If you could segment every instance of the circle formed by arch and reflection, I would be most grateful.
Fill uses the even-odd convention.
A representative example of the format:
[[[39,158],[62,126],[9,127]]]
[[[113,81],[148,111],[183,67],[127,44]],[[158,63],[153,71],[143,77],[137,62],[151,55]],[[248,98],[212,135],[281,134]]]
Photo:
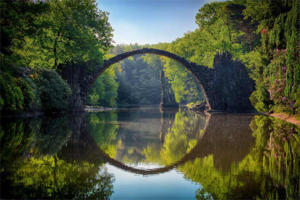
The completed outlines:
[[[208,115],[206,119],[206,124],[203,130],[203,133],[197,141],[197,144],[185,155],[178,161],[170,165],[163,167],[151,169],[145,169],[135,168],[131,166],[125,164],[113,158],[112,158],[107,154],[99,147],[95,141],[90,141],[91,145],[92,143],[96,152],[96,155],[103,158],[105,161],[115,166],[120,169],[137,174],[144,175],[151,175],[164,173],[169,171],[187,162],[187,161],[195,159],[195,157],[199,156],[199,152],[201,152],[201,147],[203,146],[201,142],[201,140],[205,133],[210,117]]]

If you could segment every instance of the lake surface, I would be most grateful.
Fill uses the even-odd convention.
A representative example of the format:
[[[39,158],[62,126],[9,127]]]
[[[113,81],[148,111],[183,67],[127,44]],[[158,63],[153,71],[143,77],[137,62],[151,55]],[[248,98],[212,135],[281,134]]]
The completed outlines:
[[[161,111],[157,108],[131,108],[104,112],[78,114],[45,116],[28,119],[1,119],[0,133],[1,139],[1,199],[50,199],[66,199],[81,198],[104,199],[252,199],[300,199],[300,127],[275,118],[261,115],[239,114],[223,114],[199,115],[182,109]]]

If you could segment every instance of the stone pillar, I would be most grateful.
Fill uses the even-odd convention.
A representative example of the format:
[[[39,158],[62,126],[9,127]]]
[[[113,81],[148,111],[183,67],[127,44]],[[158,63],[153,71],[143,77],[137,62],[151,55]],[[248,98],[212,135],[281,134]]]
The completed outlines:
[[[240,112],[251,112],[255,110],[251,104],[249,99],[251,95],[255,88],[255,83],[249,76],[248,70],[245,65],[241,62],[237,60],[233,60],[232,56],[229,53],[217,54],[214,60],[214,67],[213,90],[210,101],[212,111]]]
[[[73,64],[75,63],[71,64],[64,65],[61,75],[64,80],[66,80],[70,87],[72,92],[72,94],[69,100],[70,111],[84,111],[86,104],[88,93],[94,81],[96,80],[99,69],[98,68],[92,69],[89,67],[89,63],[79,63]]]
[[[165,77],[164,72],[165,71],[162,71],[160,76],[161,80],[161,99],[160,108],[178,108],[179,106],[175,99],[175,95],[173,90],[170,85],[167,78]]]

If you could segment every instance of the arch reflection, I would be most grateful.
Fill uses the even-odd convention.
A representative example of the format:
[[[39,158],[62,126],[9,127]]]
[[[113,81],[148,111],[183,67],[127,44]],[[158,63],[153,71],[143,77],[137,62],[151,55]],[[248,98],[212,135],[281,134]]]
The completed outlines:
[[[185,163],[185,162],[205,157],[213,154],[216,167],[228,170],[233,162],[238,162],[244,158],[254,144],[254,140],[251,134],[252,132],[249,125],[253,115],[214,115],[206,117],[207,123],[202,125],[203,129],[196,129],[201,126],[201,121],[195,121],[194,126],[187,127],[184,121],[184,112],[177,112],[174,117],[174,113],[159,113],[161,122],[160,126],[155,128],[160,132],[155,136],[159,139],[153,141],[150,133],[142,129],[135,130],[140,127],[137,118],[142,118],[140,115],[133,117],[134,124],[122,121],[122,113],[118,113],[118,123],[116,123],[117,117],[116,113],[110,113],[101,114],[103,118],[100,120],[91,114],[87,119],[91,121],[88,128],[79,128],[82,130],[87,130],[86,133],[81,133],[82,138],[80,142],[85,143],[83,151],[87,151],[87,146],[96,155],[103,158],[108,162],[124,170],[137,174],[148,175],[162,173],[166,172]],[[142,169],[138,167],[137,162],[156,164],[157,168],[151,169]],[[188,139],[188,134],[194,130],[197,130],[197,138]],[[148,144],[138,134],[141,130],[143,135],[152,142]],[[98,132],[94,133],[92,131],[95,121],[102,122],[93,128]],[[153,120],[158,120],[152,117],[147,119],[145,115],[142,119]],[[136,134],[131,139],[125,134]],[[124,132],[118,136],[117,132],[123,129]],[[187,131],[182,133],[180,127],[183,127]],[[178,147],[183,149],[177,155]],[[137,143],[137,148],[131,148]],[[196,119],[200,116],[193,115]],[[191,118],[185,121],[191,122]],[[176,150],[172,152],[172,147]],[[172,156],[167,157],[168,153]],[[129,144],[127,147],[123,144]],[[106,130],[105,134],[102,130]],[[78,144],[78,138],[74,138],[76,139]],[[69,148],[70,144],[72,140],[68,144]],[[167,133],[162,131],[167,130]]]

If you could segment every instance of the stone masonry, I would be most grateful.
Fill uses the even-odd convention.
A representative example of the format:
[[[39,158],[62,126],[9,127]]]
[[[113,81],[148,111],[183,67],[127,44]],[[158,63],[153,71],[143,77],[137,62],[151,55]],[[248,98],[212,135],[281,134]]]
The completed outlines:
[[[204,93],[208,107],[212,111],[239,112],[248,112],[254,110],[250,103],[249,98],[254,89],[254,82],[249,77],[246,67],[241,62],[232,60],[232,56],[230,54],[226,53],[216,56],[214,62],[214,67],[210,68],[188,61],[181,57],[166,51],[162,50],[147,48],[136,50],[120,54],[108,60],[105,60],[103,64],[92,69],[89,67],[89,63],[79,64],[81,63],[72,64],[65,66],[61,76],[67,81],[70,86],[72,91],[72,95],[70,99],[70,106],[72,111],[80,111],[84,110],[89,90],[94,82],[107,68],[120,61],[131,56],[142,54],[154,54],[170,58],[180,63],[189,71],[194,75]]]

